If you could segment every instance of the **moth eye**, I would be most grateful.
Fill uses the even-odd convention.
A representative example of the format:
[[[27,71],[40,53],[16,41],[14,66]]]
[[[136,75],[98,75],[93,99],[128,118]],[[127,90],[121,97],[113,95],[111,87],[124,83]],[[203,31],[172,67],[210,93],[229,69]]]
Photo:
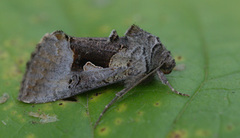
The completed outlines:
[[[171,73],[171,72],[175,66],[176,64],[174,59],[172,60],[171,60],[168,62],[164,63],[162,67],[161,66],[161,70],[162,70],[164,74],[168,74]]]

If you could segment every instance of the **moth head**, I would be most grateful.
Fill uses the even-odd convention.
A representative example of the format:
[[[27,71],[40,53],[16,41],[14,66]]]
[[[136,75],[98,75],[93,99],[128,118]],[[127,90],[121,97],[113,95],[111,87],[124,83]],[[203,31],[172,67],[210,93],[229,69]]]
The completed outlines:
[[[151,57],[152,69],[153,69],[157,67],[161,66],[160,69],[164,74],[168,74],[172,71],[176,64],[174,59],[172,58],[171,53],[171,52],[167,50],[161,42],[158,37],[152,37],[154,41],[151,42],[156,43],[152,46],[151,50],[152,48]]]
[[[167,58],[165,63],[164,63],[160,69],[164,74],[168,74],[171,73],[176,64],[175,61],[171,56],[172,55],[168,55],[168,58]]]

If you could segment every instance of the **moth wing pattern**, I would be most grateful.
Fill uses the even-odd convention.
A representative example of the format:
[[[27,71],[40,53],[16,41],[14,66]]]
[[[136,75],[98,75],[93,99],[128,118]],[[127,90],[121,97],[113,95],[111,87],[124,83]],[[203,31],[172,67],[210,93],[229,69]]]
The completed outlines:
[[[31,59],[27,64],[27,68],[21,87],[18,99],[21,101],[28,103],[44,103],[66,98],[94,89],[121,81],[125,81],[125,87],[128,87],[134,84],[134,81],[141,79],[144,75],[148,74],[154,69],[159,68],[164,72],[170,72],[175,65],[174,59],[170,56],[170,52],[163,46],[158,37],[155,36],[143,30],[136,25],[132,25],[127,31],[123,37],[119,37],[116,31],[114,29],[108,38],[80,38],[70,37],[61,31],[56,31],[50,34],[46,34],[39,43],[34,53],[32,54]],[[83,60],[82,58],[87,58]]]
[[[70,67],[72,63],[72,57],[73,53],[71,51],[67,38],[65,38],[61,31],[57,31],[57,32],[50,34],[45,35],[37,46],[35,52],[33,52],[31,56],[31,60],[27,63],[27,67],[26,72],[23,79],[20,92],[18,99],[23,102],[30,103],[37,101],[53,101],[57,99],[57,91],[65,91],[68,85],[67,81],[70,77],[69,74],[71,70]]]
[[[122,49],[111,58],[110,66],[114,66],[116,67],[123,66],[128,67],[127,72],[128,70],[129,78],[125,80],[125,85],[126,87],[130,86],[135,82],[133,81],[137,80],[157,67],[163,64],[167,56],[167,54],[162,52],[167,50],[165,48],[157,37],[143,30],[137,26],[133,25],[126,31],[125,35],[128,45]],[[157,61],[153,61],[155,55],[158,55],[157,60],[160,61],[155,64],[153,64]]]
[[[126,73],[127,68],[123,67],[118,67],[120,68],[106,68],[83,71],[81,73],[77,72],[73,73],[72,76],[77,76],[78,79],[74,81],[77,81],[75,82],[70,82],[73,83],[77,83],[77,85],[69,90],[68,92],[64,91],[62,93],[66,95],[65,93],[69,94],[68,95],[64,97],[69,97],[80,93],[86,91],[109,85],[123,80],[127,78],[128,76]]]
[[[117,67],[103,68],[99,66],[95,66],[92,62],[87,62],[84,66],[84,71],[78,72],[70,71],[73,63],[73,53],[69,45],[68,39],[64,33],[60,31],[58,31],[51,34],[46,34],[42,39],[38,45],[34,53],[32,54],[31,59],[27,64],[27,70],[23,79],[18,99],[21,101],[28,103],[42,103],[54,101],[61,99],[67,98],[86,91],[94,89],[117,82],[127,78],[126,72],[127,67]]]
[[[127,45],[120,50],[114,55],[112,57],[109,64],[110,67],[128,67],[129,69],[129,75],[135,76],[135,75],[140,73],[142,72],[146,72],[145,53],[145,49],[141,42],[139,42],[141,38],[137,39],[133,37],[138,33],[142,33],[142,30],[136,26],[131,26],[125,34],[126,36]]]
[[[96,70],[103,69],[103,67],[94,65],[94,64],[88,61],[83,67],[84,72],[85,71],[92,70]]]

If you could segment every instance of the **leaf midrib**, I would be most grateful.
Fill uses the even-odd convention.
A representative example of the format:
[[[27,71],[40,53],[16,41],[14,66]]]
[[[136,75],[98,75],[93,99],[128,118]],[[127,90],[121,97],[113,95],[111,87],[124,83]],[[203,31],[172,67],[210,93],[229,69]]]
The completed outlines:
[[[192,9],[193,16],[193,20],[195,19],[194,23],[196,24],[195,28],[199,38],[202,51],[202,53],[204,61],[204,69],[203,67],[204,73],[204,77],[198,88],[195,90],[193,94],[189,99],[184,105],[177,115],[173,122],[172,123],[171,127],[170,127],[168,132],[166,133],[165,137],[172,131],[179,120],[183,115],[186,110],[198,94],[202,89],[206,82],[207,82],[209,73],[209,55],[208,53],[206,41],[204,36],[203,29],[200,16],[196,11],[197,10]]]

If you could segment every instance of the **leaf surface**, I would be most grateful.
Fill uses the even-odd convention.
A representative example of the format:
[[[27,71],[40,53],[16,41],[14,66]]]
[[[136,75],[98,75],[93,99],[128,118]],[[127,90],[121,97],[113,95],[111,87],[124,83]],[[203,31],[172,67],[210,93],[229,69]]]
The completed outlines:
[[[4,103],[0,104],[0,137],[109,137],[228,137],[239,137],[240,115],[239,107],[240,91],[240,53],[239,40],[240,33],[239,0],[228,1],[205,0],[199,1],[148,0],[150,1],[138,0],[129,1],[125,0],[112,1],[108,0],[87,0],[81,1],[73,0],[65,1],[61,0],[23,1],[1,0],[0,7],[0,96],[7,92],[10,98]],[[122,36],[127,28],[133,23],[138,25],[145,30],[159,37],[163,43],[176,59],[177,64],[185,64],[185,70],[175,71],[166,76],[174,88],[181,92],[191,94],[190,98],[180,96],[172,93],[168,87],[163,85],[155,78],[139,85],[112,106],[105,114],[96,130],[92,129],[94,124],[107,103],[124,87],[120,83],[105,87],[77,96],[77,101],[59,101],[43,104],[25,104],[17,100],[18,93],[23,75],[25,71],[25,65],[39,40],[45,33],[57,30],[62,30],[71,36],[86,37],[105,37],[109,35],[112,29],[116,29],[118,34]],[[40,123],[41,118],[36,118],[28,114],[31,112],[52,116],[56,116],[58,120],[54,122]]]

